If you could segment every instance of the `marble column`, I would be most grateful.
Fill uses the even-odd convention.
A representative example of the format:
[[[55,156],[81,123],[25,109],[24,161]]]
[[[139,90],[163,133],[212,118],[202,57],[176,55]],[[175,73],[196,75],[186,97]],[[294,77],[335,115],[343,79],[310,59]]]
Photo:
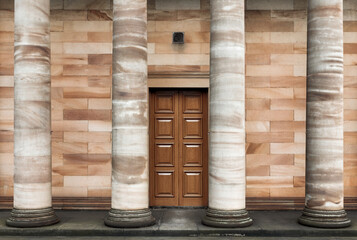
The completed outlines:
[[[252,221],[245,209],[245,192],[246,188],[245,171],[245,44],[244,11],[244,0],[211,0],[211,36],[210,59],[210,123],[209,146],[209,207],[203,220],[203,224],[216,227],[243,227],[251,225]]]
[[[105,220],[105,224],[112,227],[142,227],[155,224],[155,220],[151,214],[149,207],[148,177],[149,163],[148,153],[149,149],[148,123],[148,98],[147,75],[147,0],[113,0],[113,7],[114,14],[113,27],[113,75],[112,106],[113,110],[112,125],[112,208]]]
[[[302,215],[299,219],[299,223],[310,226],[329,228],[350,226],[350,221],[346,216],[344,209],[343,160],[343,49],[343,0],[310,0],[308,4],[308,38],[307,61],[307,109],[306,150],[306,185],[305,208]]]
[[[14,79],[15,80],[14,135],[14,206],[10,218],[6,220],[7,225],[15,227],[36,227],[54,224],[59,221],[52,208],[51,181],[51,98],[50,90],[51,84],[50,79],[50,0],[15,0],[15,8]]]

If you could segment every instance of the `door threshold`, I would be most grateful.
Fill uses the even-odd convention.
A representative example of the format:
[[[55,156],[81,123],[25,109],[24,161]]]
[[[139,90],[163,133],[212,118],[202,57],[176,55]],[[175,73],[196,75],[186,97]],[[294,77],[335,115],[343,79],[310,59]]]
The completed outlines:
[[[152,206],[149,208],[154,209],[204,209],[208,207],[206,206]]]

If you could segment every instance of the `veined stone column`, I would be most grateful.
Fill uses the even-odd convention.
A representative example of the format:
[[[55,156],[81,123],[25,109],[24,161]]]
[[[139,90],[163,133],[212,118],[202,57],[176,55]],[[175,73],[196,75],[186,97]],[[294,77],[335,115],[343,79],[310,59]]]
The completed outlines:
[[[153,218],[149,209],[148,177],[149,163],[148,153],[149,149],[148,122],[148,99],[147,76],[147,0],[113,0],[114,15],[113,26],[113,78],[112,105],[113,109],[112,128],[112,208],[105,220],[105,224],[112,227],[142,227],[155,224],[155,219]]]
[[[298,221],[302,224],[317,227],[345,227],[350,225],[350,221],[346,216],[344,209],[343,162],[343,51],[343,0],[309,0],[308,11],[307,87],[307,109],[306,150],[306,185],[305,208],[302,215]]]
[[[54,224],[59,221],[52,208],[51,181],[51,126],[50,59],[50,0],[15,0],[15,63],[14,68],[15,90],[14,146],[14,160],[15,164],[14,175],[14,206],[10,218],[6,221],[7,225],[17,227],[34,227]]]
[[[245,171],[245,53],[244,0],[211,0],[211,37],[210,60],[210,124],[209,147],[209,207],[202,221],[205,225],[217,227],[243,227],[251,225],[252,221],[245,209],[245,192],[246,188]]]

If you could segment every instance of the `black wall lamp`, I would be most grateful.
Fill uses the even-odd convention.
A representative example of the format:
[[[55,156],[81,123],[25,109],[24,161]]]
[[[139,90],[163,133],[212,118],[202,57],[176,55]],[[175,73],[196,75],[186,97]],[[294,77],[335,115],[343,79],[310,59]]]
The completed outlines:
[[[173,44],[184,44],[184,32],[173,32],[173,36],[172,41]]]

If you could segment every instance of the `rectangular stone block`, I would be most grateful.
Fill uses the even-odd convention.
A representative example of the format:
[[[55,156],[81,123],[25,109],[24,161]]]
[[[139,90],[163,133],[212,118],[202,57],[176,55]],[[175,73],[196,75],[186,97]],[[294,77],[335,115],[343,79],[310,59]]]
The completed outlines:
[[[111,54],[112,52],[112,43],[63,43],[63,49],[65,54]]]
[[[88,131],[93,132],[111,132],[112,130],[112,122],[110,121],[102,121],[90,120],[89,123],[88,127]]]
[[[269,88],[270,86],[271,76],[245,76],[245,81],[246,79],[245,86],[247,88]]]
[[[105,43],[111,43],[113,38],[113,36],[112,32],[88,32],[88,41],[94,43],[102,42]]]
[[[51,127],[52,131],[57,131],[61,132],[68,131],[84,131],[84,132],[88,130],[88,121],[52,121],[52,125]],[[64,115],[63,120],[84,120],[82,119],[77,119],[69,118],[71,119],[66,118],[66,112],[64,112]],[[80,110],[63,110],[66,111],[82,111]]]
[[[267,165],[259,165],[257,166],[252,166],[246,167],[246,175],[249,176],[269,176],[270,174],[270,167]]]
[[[87,197],[87,188],[79,187],[52,187],[52,196],[55,197]]]
[[[61,111],[64,109],[87,109],[88,107],[87,99],[73,98],[58,98],[56,99],[52,99],[51,104],[53,109],[59,110]]]
[[[65,21],[64,24],[64,31],[67,32],[108,32],[112,31],[112,22],[110,21]]]
[[[247,133],[252,132],[269,132],[270,130],[270,122],[268,121],[246,121],[245,124],[246,125],[245,128]]]
[[[288,132],[275,133],[271,132],[272,133],[247,133],[246,137],[246,141],[250,143],[285,143],[294,142],[294,133]]]
[[[247,185],[251,188],[276,188],[289,187],[293,187],[293,180],[294,180],[292,176],[248,176],[247,179]]]
[[[110,0],[64,0],[64,9],[67,10],[78,10],[78,9],[82,10],[92,9],[99,10],[110,9]]]
[[[199,10],[201,6],[200,0],[182,0],[178,1],[174,0],[156,0],[155,2],[155,6],[157,10]]]
[[[294,1],[292,0],[247,0],[246,3],[246,9],[249,10],[293,10],[294,8]]]
[[[63,113],[64,117],[63,115],[64,120],[106,120],[108,121],[112,119],[111,112],[110,110],[95,110],[75,109],[77,110],[64,109]]]
[[[293,120],[294,116],[293,111],[269,110],[247,110],[246,113],[246,120],[249,121],[286,121]]]
[[[77,87],[79,88],[63,88],[63,94],[64,98],[110,98],[111,96],[111,89],[109,88],[90,87],[86,88],[81,88]]]
[[[306,105],[306,101],[304,100],[299,100],[281,99],[272,99],[271,102],[271,110],[299,110],[305,109]]]
[[[88,176],[111,176],[112,171],[111,170],[111,165],[109,161],[109,164],[105,164],[99,165],[100,164],[94,165],[88,165]]]
[[[92,65],[111,65],[112,63],[112,55],[110,54],[92,54],[88,55],[88,63]]]
[[[269,153],[269,143],[247,143],[246,146],[246,154],[265,154]]]
[[[87,11],[77,10],[51,10],[50,15],[51,22],[52,21],[83,21],[87,20]]]
[[[105,132],[64,132],[64,142],[81,142],[85,143],[90,142],[110,142],[111,140],[111,133]]]
[[[104,197],[106,198],[111,197],[111,187],[88,187],[88,197]],[[110,178],[109,176],[108,178]]]
[[[270,143],[270,152],[274,154],[304,154],[305,152],[305,144],[299,143]]]
[[[88,86],[91,87],[111,87],[112,85],[112,77],[110,76],[89,76],[88,79]]]
[[[109,143],[88,143],[88,153],[93,154],[111,154],[111,149],[112,145],[109,141]]]
[[[246,191],[246,195],[247,197],[256,198],[268,198],[270,195],[270,189],[268,188],[247,188]]]
[[[74,154],[83,153],[87,153],[87,143],[72,143],[56,142],[52,142],[52,152],[55,154]]]
[[[76,42],[86,42],[88,39],[87,33],[85,32],[51,32],[51,43],[58,42],[60,43],[65,42],[73,43]],[[51,45],[51,49],[52,51],[52,47]]]
[[[77,165],[88,165],[107,164],[111,164],[111,155],[109,154],[80,154],[76,153],[74,154],[63,154],[64,162],[65,165],[69,165],[73,164]]]
[[[294,163],[294,155],[290,154],[249,154],[251,155],[247,155],[246,160],[247,158],[247,165],[251,166],[258,165],[293,165]]]
[[[88,109],[112,109],[112,103],[111,99],[97,99],[93,98],[95,99],[88,99]]]
[[[273,165],[271,166],[270,167],[270,172],[271,176],[303,176],[305,175],[305,171],[304,167],[289,165]]]
[[[271,64],[270,55],[266,54],[247,54],[246,57],[246,65],[269,65]]]
[[[292,99],[293,97],[293,89],[289,88],[247,88],[246,91],[246,98],[248,99],[261,98],[280,99]]]
[[[274,122],[271,122],[271,124],[270,128],[271,132],[305,132],[306,124],[304,121],[278,121]]]
[[[50,9],[53,10],[63,9],[64,5],[64,0],[50,0]]]
[[[88,64],[88,56],[85,54],[73,54],[75,55],[67,54],[52,54],[51,56],[51,60],[52,64],[58,65],[62,65],[69,64],[69,65],[76,64],[82,65],[84,64]],[[77,81],[73,78],[72,77],[72,81],[76,82],[80,82],[81,81]],[[60,76],[56,78],[58,79],[62,76]]]
[[[113,20],[113,10],[89,10],[87,13],[87,20],[92,21],[109,21]]]
[[[293,198],[299,197],[301,198],[305,196],[305,188],[303,187],[292,187],[290,188],[274,188],[270,189],[270,197],[289,197]]]
[[[247,99],[246,102],[245,108],[251,110],[269,110],[270,108],[270,99]]]

